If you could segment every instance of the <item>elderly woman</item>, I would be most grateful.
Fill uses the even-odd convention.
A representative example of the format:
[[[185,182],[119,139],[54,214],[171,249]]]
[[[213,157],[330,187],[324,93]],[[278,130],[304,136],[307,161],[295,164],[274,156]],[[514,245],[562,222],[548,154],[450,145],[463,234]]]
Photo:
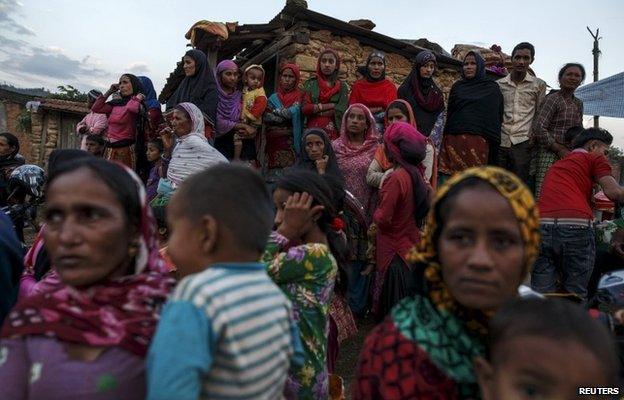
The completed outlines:
[[[154,207],[165,206],[169,201],[175,190],[188,176],[222,162],[228,162],[226,158],[208,142],[204,134],[204,116],[200,109],[192,103],[181,103],[174,108],[171,121],[171,126],[164,129],[161,134],[164,150],[161,157],[161,173],[168,178],[159,180],[157,188],[157,196],[149,203]]]
[[[498,84],[485,76],[485,61],[477,52],[471,51],[466,54],[463,63],[462,78],[452,86],[448,103],[448,112],[439,159],[439,171],[442,178],[446,179],[450,176],[471,167],[497,164],[501,135],[501,129],[504,106],[503,97]]]
[[[386,78],[386,60],[385,53],[375,50],[369,54],[364,70],[364,77],[354,82],[349,99],[349,104],[361,103],[367,106],[377,121],[377,128],[379,132],[384,132],[384,113],[386,109],[397,97],[397,89],[393,82]]]
[[[325,49],[319,56],[317,64],[316,74],[306,81],[304,85],[304,97],[302,111],[306,118],[306,128],[321,128],[327,133],[331,140],[336,139],[339,135],[343,115],[348,105],[348,85],[338,78],[340,70],[340,59],[337,52],[330,49]]]
[[[416,262],[415,268],[424,276],[424,293],[404,300],[393,308],[389,317],[372,331],[365,341],[358,366],[353,399],[397,398],[404,399],[438,398],[449,399],[480,398],[473,366],[475,357],[484,356],[489,318],[507,301],[518,296],[518,288],[530,271],[539,249],[539,225],[538,212],[531,193],[515,175],[494,166],[469,169],[451,178],[438,192],[427,217],[425,236],[416,250],[407,255],[408,261]],[[487,204],[487,207],[475,207],[475,204]]]
[[[166,272],[156,245],[155,224],[145,201],[145,192],[137,176],[121,166],[98,159],[83,159],[64,164],[49,179],[47,190],[45,244],[62,283],[45,292],[20,300],[4,322],[0,351],[3,356],[0,366],[0,380],[4,399],[143,399],[145,395],[144,359],[158,320],[161,307],[174,283]]]
[[[280,176],[284,169],[295,164],[296,158],[300,150],[301,139],[303,124],[301,112],[301,105],[303,93],[299,88],[300,76],[299,67],[295,64],[290,63],[284,65],[280,68],[279,79],[276,92],[268,98],[268,106],[264,115],[264,130],[262,138],[262,145],[261,162],[265,179],[269,182],[273,182]]]
[[[583,102],[574,96],[574,92],[585,78],[585,68],[579,63],[568,63],[561,68],[558,75],[560,87],[559,91],[551,92],[546,96],[537,113],[532,126],[532,141],[538,144],[538,149],[532,165],[531,171],[535,184],[535,196],[539,197],[544,176],[554,162],[568,154],[570,143],[566,143],[565,135],[569,128],[582,125],[583,109]]]
[[[167,100],[166,107],[167,111],[171,110],[180,103],[189,102],[197,106],[201,111],[207,123],[205,127],[205,134],[207,138],[212,138],[216,119],[218,99],[218,92],[214,74],[208,63],[205,53],[197,49],[192,49],[187,51],[182,60],[183,64],[184,78],[171,97]]]
[[[108,160],[120,162],[132,169],[136,169],[136,156],[135,145],[138,134],[143,135],[137,130],[141,109],[141,104],[145,97],[142,93],[142,86],[138,78],[131,74],[125,74],[120,77],[118,84],[112,84],[105,94],[97,98],[91,109],[94,113],[102,113],[108,115],[107,146],[104,157]],[[113,93],[118,93],[120,97],[105,102]]]

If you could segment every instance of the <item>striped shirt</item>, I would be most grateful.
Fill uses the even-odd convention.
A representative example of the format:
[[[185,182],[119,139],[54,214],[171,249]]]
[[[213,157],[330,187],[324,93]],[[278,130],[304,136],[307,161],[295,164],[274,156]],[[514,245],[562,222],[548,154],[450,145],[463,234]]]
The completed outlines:
[[[149,351],[147,363],[148,377],[148,399],[280,399],[292,359],[302,353],[295,324],[292,318],[291,304],[268,276],[264,266],[258,263],[212,265],[203,272],[183,279],[163,311],[162,318]]]

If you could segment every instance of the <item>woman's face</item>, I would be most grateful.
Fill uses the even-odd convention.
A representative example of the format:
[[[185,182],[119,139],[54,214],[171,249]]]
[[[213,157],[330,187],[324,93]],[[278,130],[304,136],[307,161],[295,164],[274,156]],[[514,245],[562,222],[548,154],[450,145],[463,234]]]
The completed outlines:
[[[188,56],[184,56],[183,59],[183,68],[185,75],[185,76],[190,77],[195,75],[196,71],[196,63],[194,59],[192,57]]]
[[[408,117],[398,108],[390,108],[388,111],[387,116],[388,124],[391,124],[395,122],[409,122]]]
[[[119,90],[122,97],[127,97],[132,95],[133,93],[133,87],[130,78],[126,75],[122,75],[119,81]]]
[[[367,66],[369,73],[371,77],[377,79],[381,77],[383,73],[385,68],[383,60],[379,57],[372,57],[370,61]]]
[[[328,76],[332,75],[336,69],[337,63],[337,61],[335,57],[332,53],[325,53],[321,56],[320,63],[321,71],[323,75]]]
[[[276,213],[274,221],[274,228],[277,229],[283,222],[284,210],[286,202],[289,197],[293,195],[293,193],[280,188],[277,188],[273,193],[273,198],[274,204],[276,208]]]
[[[560,80],[559,79],[561,89],[575,90],[582,82],[582,72],[580,68],[575,66],[567,68],[564,72]]]
[[[463,63],[463,71],[466,78],[467,79],[471,79],[475,77],[476,76],[477,68],[477,64],[476,59],[474,55],[470,54],[465,59]]]
[[[221,80],[222,86],[230,90],[236,90],[239,79],[239,73],[238,69],[226,69],[221,74]]]
[[[347,132],[354,134],[361,134],[365,132],[367,128],[367,119],[365,113],[362,109],[354,107],[350,110],[347,119]]]
[[[192,123],[190,119],[187,114],[183,110],[174,109],[172,121],[172,126],[175,134],[179,137],[184,136],[190,133],[192,129]]]
[[[130,245],[136,236],[128,226],[128,221],[121,204],[113,191],[92,172],[86,168],[80,168],[59,177],[53,182],[47,192],[47,205],[45,213],[46,226],[44,230],[45,245],[50,255],[52,265],[57,269],[60,279],[69,286],[89,286],[113,277],[124,276],[128,270],[130,259]]]
[[[318,135],[314,134],[310,134],[306,136],[305,143],[305,149],[309,157],[313,162],[320,159],[324,156],[325,152],[325,144],[323,138]]]
[[[516,296],[518,288],[524,277],[524,246],[518,222],[508,201],[494,189],[479,186],[464,189],[453,199],[441,231],[438,243],[438,252],[444,280],[453,297],[462,305],[468,308],[489,312],[496,312],[504,302]],[[487,204],[489,207],[479,207],[480,204]]]
[[[284,69],[280,77],[281,85],[284,91],[289,91],[294,89],[295,84],[296,80],[296,77],[292,69],[287,68],[289,69]]]
[[[15,149],[14,147],[9,145],[8,143],[8,139],[4,136],[0,136],[0,156],[6,156],[11,154]]]
[[[432,77],[435,70],[435,63],[432,61],[430,61],[424,64],[425,65],[420,66],[419,71],[420,76],[424,78],[430,78]]]

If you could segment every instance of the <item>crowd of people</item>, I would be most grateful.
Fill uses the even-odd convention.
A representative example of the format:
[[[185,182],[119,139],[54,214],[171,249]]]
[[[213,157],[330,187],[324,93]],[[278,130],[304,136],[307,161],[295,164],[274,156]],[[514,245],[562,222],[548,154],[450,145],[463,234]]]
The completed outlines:
[[[265,69],[253,64],[241,71],[235,60],[222,60],[213,70],[202,50],[189,50],[182,59],[185,76],[162,110],[150,78],[125,74],[105,92],[88,92],[89,113],[76,127],[81,150],[54,150],[47,163],[43,225],[26,253],[13,232],[13,222],[0,212],[0,324],[0,386],[5,399],[278,399],[340,399],[346,383],[354,399],[450,399],[573,398],[580,388],[612,388],[612,396],[620,386],[620,366],[610,327],[624,322],[617,310],[588,310],[602,256],[597,249],[592,201],[596,185],[615,203],[624,201],[624,188],[614,179],[606,154],[614,138],[606,130],[582,127],[583,104],[573,93],[586,77],[583,65],[568,62],[559,72],[559,90],[551,90],[529,68],[535,57],[534,46],[523,41],[511,53],[512,68],[491,72],[477,50],[465,54],[460,77],[446,98],[434,78],[438,66],[434,52],[421,50],[411,72],[399,86],[386,77],[386,54],[376,50],[370,53],[351,88],[340,76],[340,53],[330,49],[320,52],[315,73],[303,83],[296,63],[281,64],[275,90],[265,87]],[[9,186],[12,172],[25,163],[16,135],[0,133],[0,207],[14,202]],[[342,342],[357,335],[359,322],[372,319],[378,325],[366,336],[352,382],[344,382],[335,370]],[[611,252],[624,267],[624,221],[622,234],[613,233]]]

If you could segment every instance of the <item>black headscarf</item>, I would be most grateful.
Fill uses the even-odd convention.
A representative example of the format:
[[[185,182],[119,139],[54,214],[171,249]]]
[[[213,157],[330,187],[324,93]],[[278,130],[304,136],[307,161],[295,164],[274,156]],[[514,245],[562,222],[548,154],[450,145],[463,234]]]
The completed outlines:
[[[15,149],[9,154],[0,157],[0,173],[6,170],[11,169],[21,165],[24,165],[25,161],[23,157],[19,154],[20,146],[18,138],[14,135],[8,132],[0,132],[0,137],[4,137],[7,141],[7,144]]]
[[[185,76],[173,95],[169,98],[166,104],[166,109],[168,110],[183,102],[190,102],[196,105],[210,122],[215,125],[218,100],[218,94],[214,72],[210,69],[205,53],[197,49],[193,49],[186,52],[185,56],[192,58],[195,62],[195,74],[189,77]]]
[[[386,58],[385,53],[378,50],[374,50],[374,51],[370,53],[367,59],[366,64],[364,69],[360,70],[363,74],[366,79],[370,82],[378,82],[384,80],[386,77]],[[371,76],[368,66],[371,61],[374,57],[380,58],[383,63],[384,68],[380,77],[379,78],[375,78]]]
[[[432,78],[425,78],[420,75],[420,68],[427,63],[431,61],[437,64],[435,56],[431,51],[423,50],[417,56],[413,67],[410,73],[398,89],[397,94],[398,98],[408,101],[411,106],[415,116],[418,131],[424,135],[429,136],[434,125],[440,114],[444,109],[444,97],[442,92]]]
[[[483,136],[490,145],[489,164],[497,159],[498,149],[501,139],[501,127],[504,107],[503,96],[496,82],[486,77],[485,66],[485,61],[477,52],[471,51],[466,54],[464,59],[470,55],[474,55],[477,65],[477,71],[474,78],[467,79],[462,72],[462,79],[456,82],[452,87],[449,98],[447,119],[445,127],[444,134],[456,135],[461,134],[471,134]]]
[[[132,86],[132,94],[128,96],[110,100],[107,104],[113,106],[125,106],[129,102],[131,98],[139,93],[142,93],[143,89],[140,80],[133,74],[126,73],[121,76],[125,76],[129,78]]]
[[[317,172],[315,161],[310,158],[306,150],[306,140],[308,136],[313,134],[321,137],[324,143],[324,153],[328,158],[325,174],[332,176],[344,185],[344,180],[342,174],[338,165],[336,156],[333,149],[331,141],[323,129],[317,128],[311,128],[304,131],[302,138],[300,149],[300,153],[295,167]]]

